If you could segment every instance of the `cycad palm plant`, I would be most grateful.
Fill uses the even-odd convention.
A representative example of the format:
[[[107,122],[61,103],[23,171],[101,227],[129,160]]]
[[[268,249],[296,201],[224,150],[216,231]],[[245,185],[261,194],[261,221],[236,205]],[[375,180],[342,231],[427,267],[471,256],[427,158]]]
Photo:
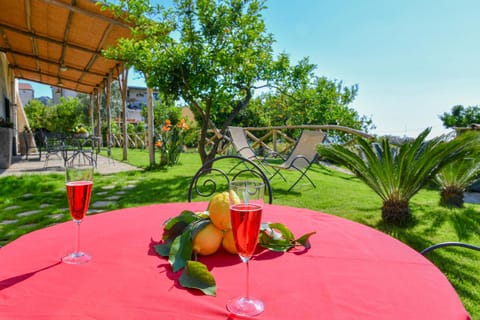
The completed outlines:
[[[461,159],[450,163],[443,168],[435,177],[436,183],[440,186],[441,190],[440,204],[444,206],[461,208],[464,204],[464,193],[468,186],[469,186],[478,178],[480,171],[480,163],[476,157]]]
[[[407,224],[411,219],[409,204],[410,199],[447,164],[458,159],[469,156],[472,151],[471,145],[474,143],[474,139],[465,139],[467,135],[447,141],[446,136],[440,136],[428,141],[424,141],[430,132],[428,127],[415,139],[398,146],[391,145],[388,139],[383,139],[378,143],[372,143],[362,138],[357,139],[358,153],[340,145],[323,145],[319,147],[319,154],[350,169],[356,176],[364,182],[376,193],[380,196],[383,202],[382,211],[382,218],[386,224],[401,226]]]

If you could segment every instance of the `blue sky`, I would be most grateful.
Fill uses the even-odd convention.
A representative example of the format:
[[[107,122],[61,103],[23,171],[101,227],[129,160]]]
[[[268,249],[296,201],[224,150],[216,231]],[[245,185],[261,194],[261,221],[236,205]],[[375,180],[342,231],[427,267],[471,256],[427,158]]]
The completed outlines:
[[[317,75],[344,82],[348,86],[358,83],[359,89],[358,96],[351,106],[361,114],[372,118],[377,128],[372,133],[385,134],[414,136],[427,127],[432,127],[432,134],[437,135],[446,132],[438,116],[444,112],[449,112],[454,105],[461,104],[466,106],[479,104],[480,86],[480,39],[479,35],[480,25],[480,0],[321,0],[268,0],[264,16],[267,27],[277,41],[274,46],[276,53],[287,52],[295,63],[302,58],[308,56],[311,63],[317,64]],[[137,79],[129,83],[135,85],[140,84]],[[36,96],[42,95],[36,89]]]

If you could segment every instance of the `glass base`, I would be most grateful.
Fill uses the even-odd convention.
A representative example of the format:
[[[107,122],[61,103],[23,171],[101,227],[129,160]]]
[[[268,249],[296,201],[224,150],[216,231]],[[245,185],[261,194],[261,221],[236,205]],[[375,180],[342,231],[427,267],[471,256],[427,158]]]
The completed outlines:
[[[73,252],[62,258],[62,260],[64,263],[71,264],[81,264],[89,262],[92,259],[91,256],[83,252]]]
[[[228,301],[226,306],[228,311],[236,315],[246,317],[252,317],[261,314],[264,310],[264,305],[262,301],[250,298],[244,297],[238,297]]]

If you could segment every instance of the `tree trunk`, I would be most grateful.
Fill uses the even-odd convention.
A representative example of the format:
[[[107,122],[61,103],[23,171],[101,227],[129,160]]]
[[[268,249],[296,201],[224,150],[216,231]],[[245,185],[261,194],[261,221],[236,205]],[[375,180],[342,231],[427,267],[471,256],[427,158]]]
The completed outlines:
[[[440,204],[443,206],[450,207],[462,208],[464,205],[464,190],[453,186],[449,186],[442,189],[441,192]]]
[[[385,223],[389,225],[398,226],[404,226],[411,221],[411,214],[408,201],[403,199],[388,199],[384,201],[382,208],[382,218]]]

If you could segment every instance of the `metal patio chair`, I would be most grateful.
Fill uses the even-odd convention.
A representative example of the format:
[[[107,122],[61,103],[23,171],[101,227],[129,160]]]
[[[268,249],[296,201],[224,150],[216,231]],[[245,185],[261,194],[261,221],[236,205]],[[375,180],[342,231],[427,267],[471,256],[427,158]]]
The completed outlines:
[[[268,178],[259,166],[252,161],[243,157],[235,155],[227,155],[218,157],[206,162],[196,173],[191,180],[187,196],[188,203],[195,197],[206,198],[210,198],[216,193],[227,191],[230,181],[239,180],[251,180],[263,182],[265,185],[265,202],[271,204],[273,199],[271,186]]]
[[[42,147],[43,143],[41,140],[41,134],[38,132],[33,133],[25,131],[22,132],[22,137],[25,149],[25,159],[28,160],[30,155],[31,156],[34,154],[38,155],[38,160],[40,160],[42,156]],[[30,153],[30,149],[34,151],[34,153]]]
[[[435,244],[426,248],[420,252],[423,256],[430,252],[436,249],[446,247],[461,247],[473,250],[480,251],[480,246],[476,246],[471,244],[460,242],[444,242],[436,244]]]

